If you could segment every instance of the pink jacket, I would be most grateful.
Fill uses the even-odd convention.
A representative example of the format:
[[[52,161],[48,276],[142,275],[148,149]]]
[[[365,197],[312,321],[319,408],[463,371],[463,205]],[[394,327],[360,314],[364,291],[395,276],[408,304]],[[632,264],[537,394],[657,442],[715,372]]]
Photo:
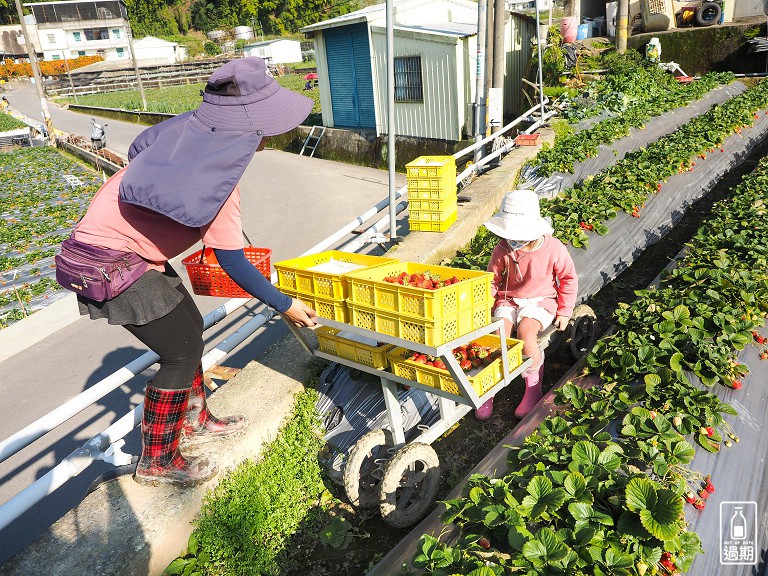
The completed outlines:
[[[531,252],[510,250],[506,242],[502,240],[494,248],[487,270],[494,273],[492,292],[496,305],[505,300],[514,305],[512,298],[524,298],[545,297],[541,304],[543,308],[558,316],[571,316],[576,302],[578,281],[574,263],[564,244],[550,235],[545,235],[543,245]]]

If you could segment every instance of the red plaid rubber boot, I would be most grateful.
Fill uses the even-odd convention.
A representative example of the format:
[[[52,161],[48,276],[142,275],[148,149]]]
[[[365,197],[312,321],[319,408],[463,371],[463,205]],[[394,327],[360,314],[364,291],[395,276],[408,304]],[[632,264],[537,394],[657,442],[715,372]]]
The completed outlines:
[[[169,390],[154,388],[148,384],[145,395],[142,424],[143,449],[134,478],[140,484],[153,486],[163,483],[167,483],[185,487],[198,485],[208,480],[216,474],[217,470],[205,457],[186,459],[182,456],[178,449],[182,427],[190,393],[190,389],[180,390]]]
[[[538,367],[530,368],[523,373],[525,388],[524,396],[521,402],[515,410],[515,417],[522,418],[530,412],[542,398],[542,385],[544,366],[544,352],[542,349],[541,356],[541,361]]]
[[[182,431],[182,445],[203,443],[220,438],[232,436],[241,433],[247,426],[247,422],[242,415],[229,416],[217,418],[208,410],[203,380],[202,366],[199,366],[196,372],[194,378]]]

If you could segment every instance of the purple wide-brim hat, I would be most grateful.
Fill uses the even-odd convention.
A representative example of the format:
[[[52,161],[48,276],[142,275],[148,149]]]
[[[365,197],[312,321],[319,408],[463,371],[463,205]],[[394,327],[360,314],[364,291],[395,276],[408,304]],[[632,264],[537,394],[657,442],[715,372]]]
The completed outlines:
[[[129,150],[130,163],[120,184],[120,200],[158,212],[187,226],[200,227],[212,221],[242,176],[263,138],[284,133],[296,127],[307,117],[313,106],[311,99],[281,87],[269,74],[263,59],[256,57],[249,57],[228,62],[212,73],[206,85],[201,105],[197,110],[180,115],[145,130],[134,140]]]

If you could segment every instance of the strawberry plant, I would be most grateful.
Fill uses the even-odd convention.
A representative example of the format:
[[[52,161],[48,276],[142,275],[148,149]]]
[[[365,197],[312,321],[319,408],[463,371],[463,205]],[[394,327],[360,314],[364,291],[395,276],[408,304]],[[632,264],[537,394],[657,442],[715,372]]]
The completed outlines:
[[[718,85],[732,82],[734,78],[731,73],[708,73],[698,82],[686,85],[671,82],[668,89],[649,98],[640,100],[623,111],[620,116],[610,117],[585,130],[569,134],[557,139],[552,147],[545,143],[535,158],[528,163],[532,166],[536,166],[536,173],[540,176],[549,176],[555,172],[563,172],[572,173],[575,163],[597,155],[600,145],[607,144],[627,136],[633,128],[641,129],[648,120],[675,108],[683,106],[701,97]]]
[[[689,469],[698,447],[714,453],[739,441],[726,419],[737,412],[706,388],[719,384],[738,391],[749,368],[738,361],[737,352],[748,346],[764,347],[765,340],[760,331],[768,314],[768,250],[763,239],[768,231],[768,159],[764,159],[714,212],[717,216],[698,231],[674,269],[662,276],[659,287],[637,291],[634,302],[621,304],[615,314],[617,331],[601,340],[589,355],[582,383],[567,382],[554,394],[558,414],[545,419],[521,446],[510,448],[507,473],[497,480],[474,475],[464,487],[461,497],[445,503],[444,521],[459,526],[459,540],[451,547],[425,536],[411,564],[432,574],[468,573],[472,570],[487,570],[489,574],[525,573],[530,574],[673,574],[687,571],[702,547],[699,537],[686,529],[686,502],[694,509],[690,513],[706,513],[707,499],[716,489],[711,477]]]
[[[27,125],[19,120],[9,115],[4,113],[0,113],[0,132],[10,131],[28,127]]]
[[[52,259],[57,247],[68,235],[85,210],[101,181],[97,174],[52,148],[34,147],[0,154],[0,216],[4,224],[0,229],[0,326],[5,326],[24,316],[18,300],[23,301],[26,312],[39,306],[60,289],[53,279],[54,270]]]

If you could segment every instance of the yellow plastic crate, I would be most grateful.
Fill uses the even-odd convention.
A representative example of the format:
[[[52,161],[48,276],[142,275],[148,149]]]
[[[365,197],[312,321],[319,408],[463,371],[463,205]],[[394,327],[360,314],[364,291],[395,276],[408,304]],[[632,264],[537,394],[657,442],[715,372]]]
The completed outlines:
[[[388,365],[387,353],[395,346],[383,343],[374,346],[339,336],[340,330],[322,326],[315,330],[318,339],[319,349],[324,352],[381,370],[387,369]]]
[[[281,292],[293,298],[297,298],[315,310],[320,317],[329,319],[344,323],[348,323],[349,319],[349,311],[346,301],[323,298],[304,294],[300,294],[295,291],[280,288]]]
[[[410,203],[416,200],[446,200],[457,197],[457,190],[455,185],[450,187],[420,188],[417,185],[408,187],[408,198]]]
[[[456,170],[455,159],[451,156],[422,156],[407,164],[406,169],[407,184],[409,193],[424,190],[438,190],[448,193],[456,193]]]
[[[431,346],[438,346],[489,324],[491,319],[490,307],[481,307],[445,316],[433,321],[384,312],[370,307],[360,306],[348,302],[350,321],[352,325],[380,333]]]
[[[387,354],[393,373],[398,376],[428,386],[458,395],[462,395],[458,385],[447,370],[430,366],[407,359],[413,353],[405,348],[396,347]],[[469,382],[477,394],[481,396],[500,383],[503,377],[502,358],[497,358],[486,366],[475,368],[466,373]],[[508,367],[511,372],[522,364],[523,341],[506,338],[507,348]],[[477,344],[488,347],[500,347],[500,342],[497,335],[485,335],[474,340]]]
[[[302,295],[312,296],[337,300],[345,300],[348,296],[347,283],[344,272],[325,272],[310,269],[323,265],[332,264],[333,261],[361,266],[358,270],[398,261],[394,259],[333,250],[282,261],[274,264],[278,277],[277,287],[282,290],[290,290]]]
[[[455,212],[444,220],[417,220],[409,216],[409,229],[412,231],[439,232],[444,232],[457,220],[457,213]]]
[[[436,220],[444,220],[457,210],[457,200],[455,194],[454,196],[444,199],[434,199],[416,200],[409,198],[409,217],[419,220],[435,219],[433,218],[426,218],[422,216],[415,217],[414,213],[426,211],[441,215]]]
[[[454,219],[458,211],[455,204],[448,207],[448,211],[423,209],[423,210],[409,209],[409,220],[412,220],[420,222],[437,222],[441,223],[450,220],[453,215]]]
[[[462,312],[480,310],[490,311],[492,303],[491,290],[492,273],[487,272],[408,262],[398,262],[348,274],[350,293],[348,303],[410,318],[419,318],[429,320],[438,320],[452,316]],[[403,274],[427,273],[433,277],[439,276],[443,280],[455,277],[461,281],[434,290],[386,282],[384,278]]]

